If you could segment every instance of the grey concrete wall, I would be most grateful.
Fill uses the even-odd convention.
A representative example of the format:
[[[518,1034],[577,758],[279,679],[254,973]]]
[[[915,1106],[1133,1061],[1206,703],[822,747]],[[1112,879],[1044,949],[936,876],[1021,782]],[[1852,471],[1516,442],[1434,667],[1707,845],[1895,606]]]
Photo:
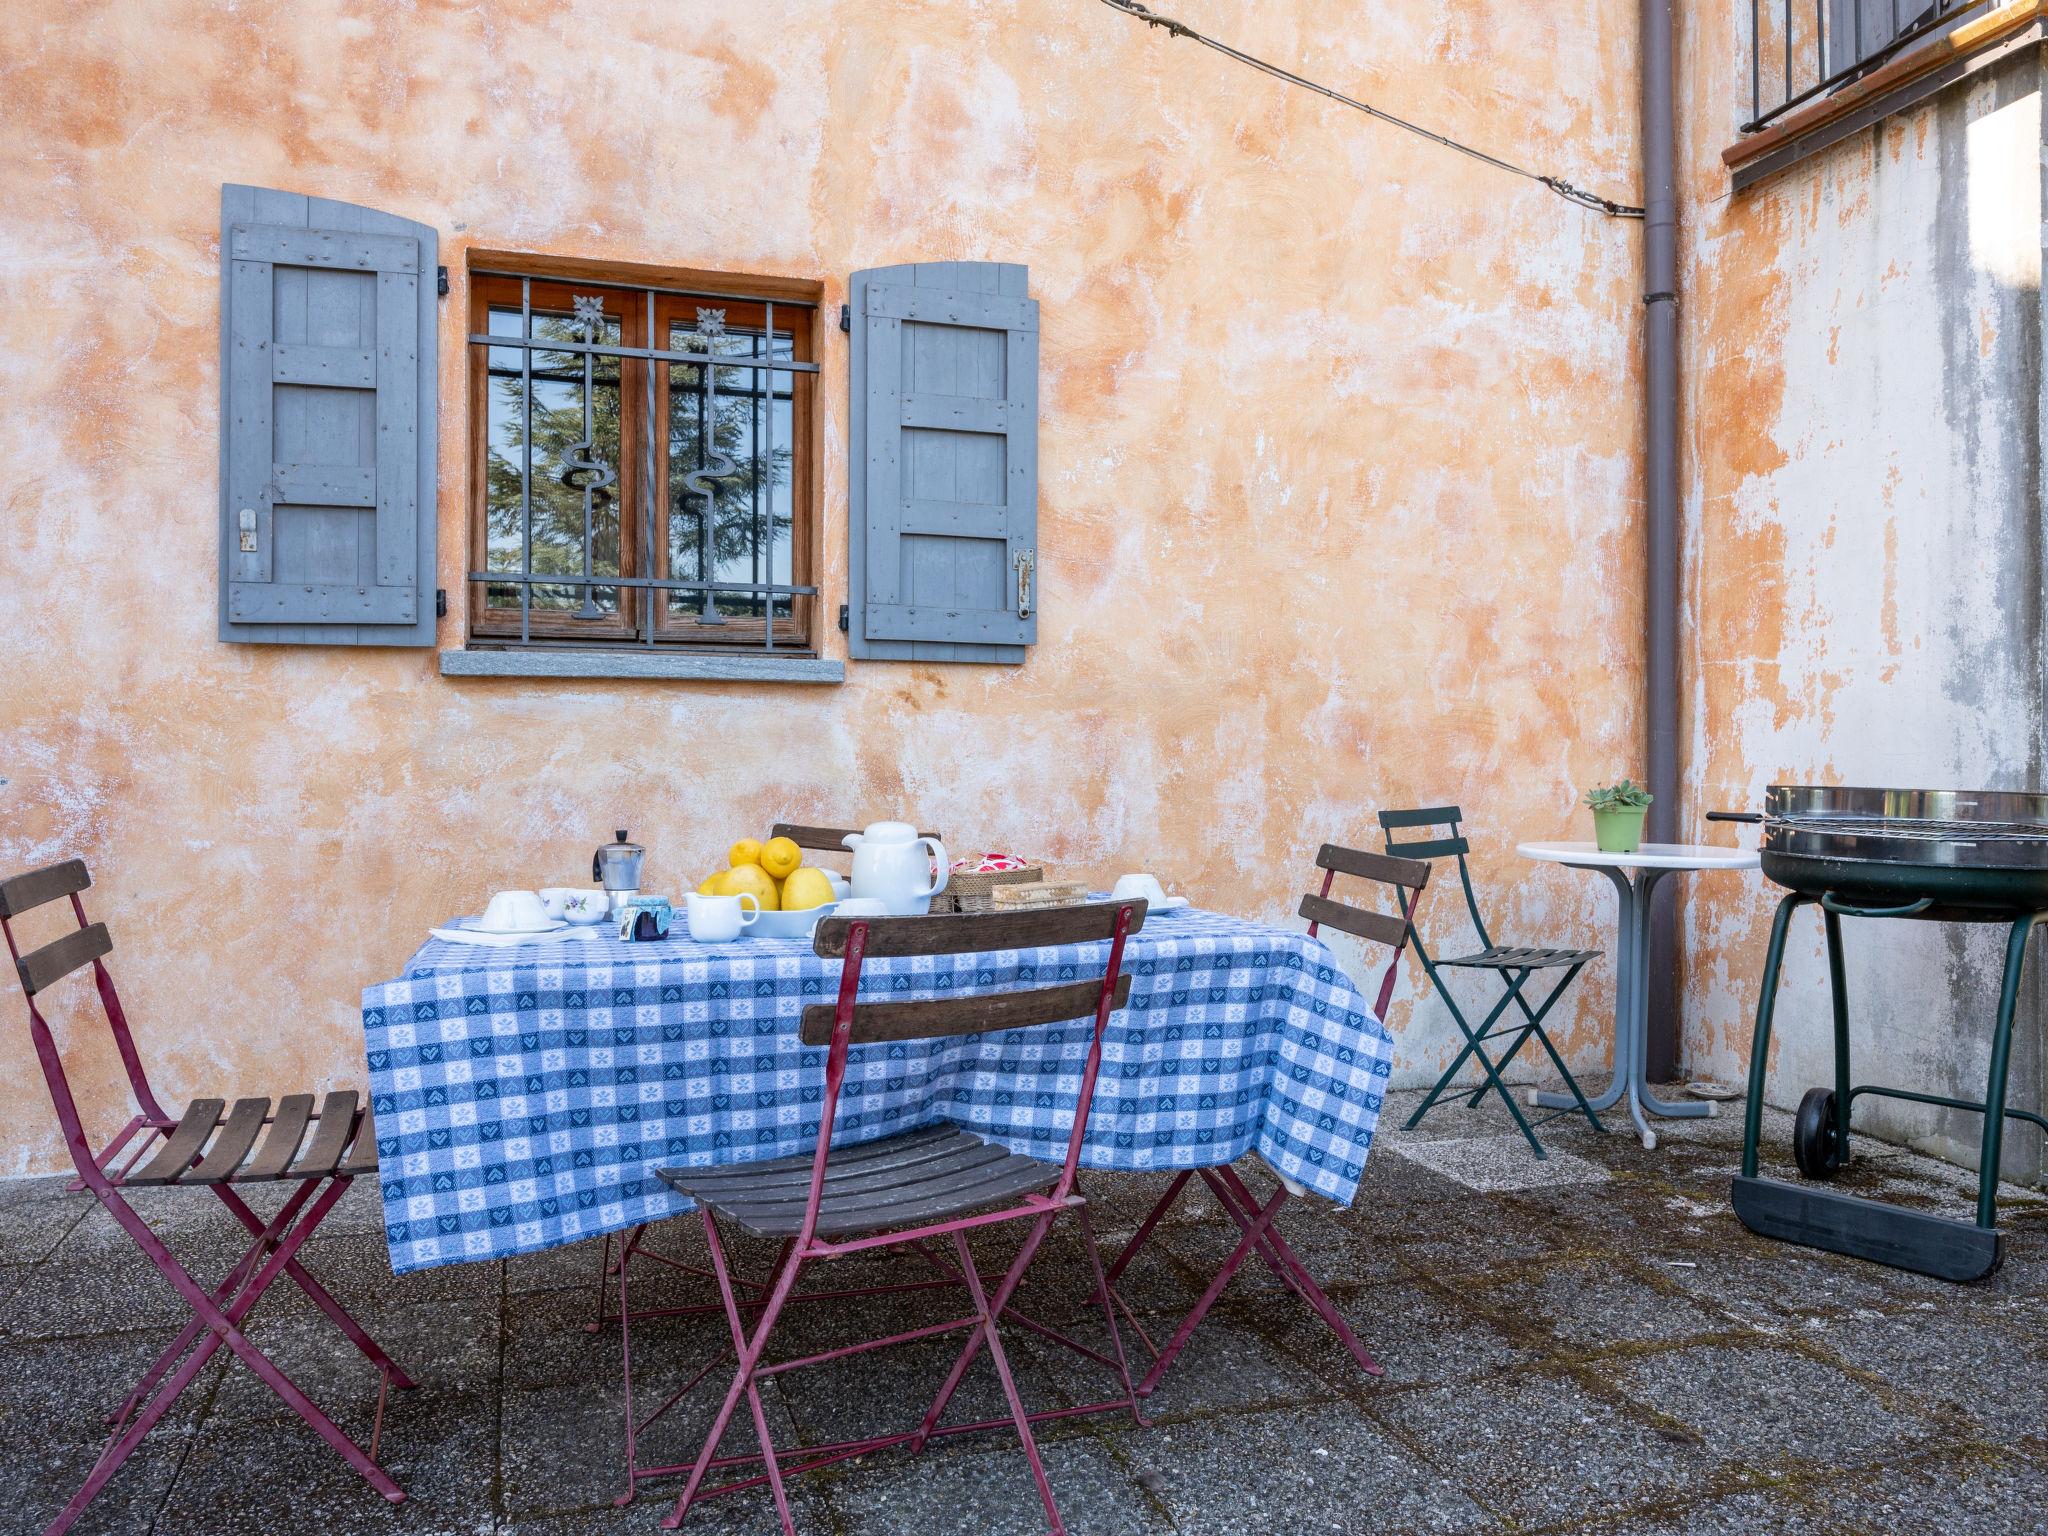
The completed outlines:
[[[1747,284],[1756,299],[1694,329],[1695,429],[1690,558],[1694,631],[1690,801],[1699,807],[1758,803],[1769,782],[2020,789],[2043,787],[2042,212],[2042,64],[2037,51],[2016,58],[1744,195],[1747,206],[1703,209],[1694,223],[1692,285]],[[1846,924],[1857,1079],[1967,1098],[1982,1097],[2005,931],[1895,922]],[[1760,880],[1739,895],[1701,894],[1688,904],[1687,1060],[1693,1072],[1734,1079],[1745,1071],[1762,951],[1776,891]],[[1794,931],[1770,1077],[1772,1101],[1788,1105],[1832,1076],[1826,969],[1817,916],[1806,913]],[[1976,1161],[1977,1117],[1865,1099],[1858,1122],[1967,1164]],[[2038,1109],[2048,1082],[2048,1002],[2037,971],[2048,955],[2037,942],[2018,1033],[2011,1103]],[[2010,1175],[2041,1176],[2041,1136],[2025,1127],[2007,1137]],[[1719,394],[1713,381],[1741,369],[1760,381],[1744,402]],[[1748,449],[1743,472],[1718,472]]]

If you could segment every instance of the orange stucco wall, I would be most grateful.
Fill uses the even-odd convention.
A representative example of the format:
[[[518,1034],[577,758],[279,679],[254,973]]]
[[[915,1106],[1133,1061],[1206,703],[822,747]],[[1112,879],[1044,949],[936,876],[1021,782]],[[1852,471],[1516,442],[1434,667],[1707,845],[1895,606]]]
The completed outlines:
[[[1519,862],[1513,840],[1570,834],[1584,785],[1640,769],[1638,225],[1610,221],[1078,0],[753,0],[749,3],[68,3],[26,0],[0,31],[0,460],[0,630],[12,639],[0,720],[0,869],[88,858],[122,986],[163,1092],[266,1092],[360,1081],[359,988],[396,972],[429,925],[503,887],[571,881],[616,824],[650,844],[649,886],[673,891],[772,820],[904,814],[966,846],[1012,847],[1094,880],[1146,866],[1208,906],[1285,921],[1320,840],[1372,843],[1379,806],[1456,799],[1475,817],[1481,879],[1506,935],[1600,945],[1612,916],[1604,884]],[[443,680],[432,652],[229,646],[215,640],[217,188],[227,180],[348,199],[434,224],[457,286],[443,310],[439,585],[464,590],[463,250],[470,245],[822,279],[835,310],[852,269],[917,258],[1025,261],[1043,311],[1040,643],[1023,669],[853,663],[839,688]],[[1398,111],[1631,200],[1635,183],[1634,11],[1628,0],[1388,0],[1341,24],[1315,0],[1181,0],[1188,19]],[[18,1003],[0,1007],[0,1170],[48,1169],[61,1158]],[[824,330],[826,611],[845,591],[845,348]],[[120,1112],[116,1066],[72,982],[50,1000],[94,1120]],[[1608,979],[1591,973],[1563,1034],[1582,1063],[1604,1061]],[[1402,994],[1404,1074],[1445,1059],[1449,1025]],[[1450,888],[1432,897],[1439,933],[1454,915]]]

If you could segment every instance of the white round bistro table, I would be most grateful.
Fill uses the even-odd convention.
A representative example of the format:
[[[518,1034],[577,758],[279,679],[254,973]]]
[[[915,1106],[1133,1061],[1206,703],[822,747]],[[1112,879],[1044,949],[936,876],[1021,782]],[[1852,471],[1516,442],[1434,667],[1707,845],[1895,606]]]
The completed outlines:
[[[1614,883],[1618,894],[1614,1074],[1610,1088],[1589,1104],[1596,1113],[1610,1109],[1626,1094],[1632,1118],[1646,1150],[1656,1147],[1656,1137],[1645,1119],[1645,1111],[1666,1118],[1714,1117],[1719,1107],[1711,1101],[1672,1103],[1658,1099],[1647,1081],[1648,993],[1642,982],[1648,963],[1648,939],[1652,897],[1657,883],[1672,872],[1755,869],[1761,864],[1757,851],[1723,846],[1645,843],[1632,853],[1603,853],[1594,842],[1531,842],[1518,845],[1516,852],[1527,859],[1601,871]],[[1529,1102],[1545,1107],[1573,1108],[1576,1102],[1567,1095],[1534,1091]]]

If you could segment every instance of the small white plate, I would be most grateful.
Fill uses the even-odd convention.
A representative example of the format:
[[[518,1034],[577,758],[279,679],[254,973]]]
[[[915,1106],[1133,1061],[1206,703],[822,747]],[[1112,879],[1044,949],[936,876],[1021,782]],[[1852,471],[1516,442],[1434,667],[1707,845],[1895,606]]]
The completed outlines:
[[[1189,897],[1177,896],[1167,896],[1163,902],[1151,905],[1147,908],[1150,913],[1166,913],[1178,911],[1187,908],[1190,904]]]

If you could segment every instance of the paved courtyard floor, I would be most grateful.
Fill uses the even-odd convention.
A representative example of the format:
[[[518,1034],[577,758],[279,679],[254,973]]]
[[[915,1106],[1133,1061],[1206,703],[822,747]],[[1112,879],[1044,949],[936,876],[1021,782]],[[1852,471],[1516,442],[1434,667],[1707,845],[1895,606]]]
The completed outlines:
[[[1738,1119],[1671,1124],[1658,1149],[1557,1124],[1546,1165],[1504,1140],[1499,1111],[1440,1110],[1414,1135],[1397,1130],[1414,1096],[1395,1096],[1355,1208],[1291,1204],[1282,1227],[1387,1370],[1371,1381],[1264,1271],[1244,1270],[1149,1405],[1150,1428],[1111,1415],[1046,1427],[1044,1459],[1074,1533],[1235,1532],[1970,1533],[2048,1528],[2048,1199],[2008,1189],[2009,1261],[1989,1283],[1963,1288],[1750,1237],[1728,1212]],[[372,1190],[359,1186],[306,1250],[314,1270],[424,1384],[392,1398],[384,1459],[412,1498],[388,1508],[243,1368],[213,1363],[75,1529],[179,1536],[290,1532],[543,1536],[656,1531],[677,1485],[653,1484],[623,1511],[618,1331],[586,1333],[597,1245],[393,1278]],[[0,1528],[36,1532],[87,1474],[101,1414],[177,1329],[181,1305],[94,1202],[41,1179],[0,1183]],[[1015,1443],[993,1434],[938,1443],[921,1458],[883,1452],[795,1481],[800,1529],[854,1536],[1043,1531],[1042,1515]],[[935,1341],[777,1380],[768,1405],[779,1440],[885,1432],[920,1412],[952,1349]],[[254,1316],[250,1333],[353,1432],[367,1434],[375,1377],[297,1293],[280,1284]],[[1188,1201],[1123,1286],[1155,1336],[1187,1307],[1234,1238],[1214,1205]],[[1969,1176],[1864,1138],[1844,1187],[1958,1214],[1969,1212]],[[881,1333],[940,1317],[932,1294],[820,1305],[793,1314],[792,1351],[827,1347],[841,1326]],[[197,1190],[137,1200],[206,1279],[229,1262],[232,1233],[211,1197]],[[1027,1401],[1053,1405],[1099,1389],[1082,1361],[1026,1335],[1010,1346]],[[649,1383],[676,1382],[723,1337],[716,1317],[635,1329]],[[1051,1250],[1029,1293],[1034,1311],[1084,1324],[1080,1257],[1070,1238]],[[1119,1246],[1160,1186],[1154,1177],[1093,1180],[1106,1248]],[[769,1532],[766,1497],[748,1492],[699,1507],[686,1530]],[[706,1415],[685,1402],[653,1434],[655,1457],[688,1457]],[[979,1418],[1001,1410],[985,1360],[956,1410]],[[1771,1116],[1766,1155],[1787,1165],[1787,1117]],[[655,1281],[649,1293],[685,1301],[684,1282]],[[687,1254],[690,1224],[677,1222],[670,1244]]]

